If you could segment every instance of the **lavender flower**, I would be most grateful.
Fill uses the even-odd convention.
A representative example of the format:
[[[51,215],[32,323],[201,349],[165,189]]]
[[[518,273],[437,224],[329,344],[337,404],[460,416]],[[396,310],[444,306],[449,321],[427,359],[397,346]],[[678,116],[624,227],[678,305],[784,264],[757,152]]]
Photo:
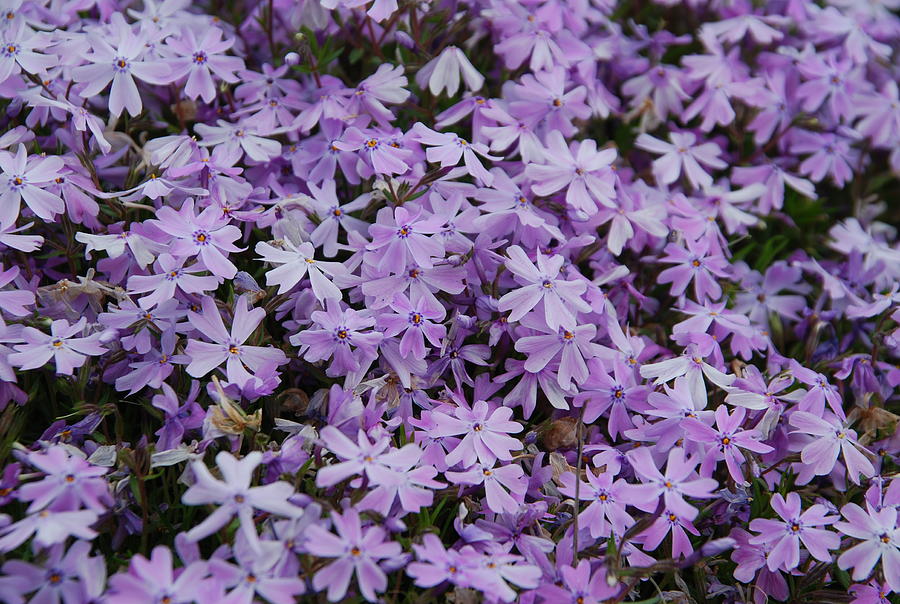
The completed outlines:
[[[281,481],[255,487],[250,487],[253,472],[262,460],[262,453],[252,452],[239,460],[229,453],[223,451],[216,455],[216,463],[222,474],[223,480],[215,478],[201,461],[193,462],[192,467],[196,481],[182,496],[183,503],[190,505],[215,504],[220,506],[203,521],[189,530],[186,535],[190,541],[197,541],[216,532],[236,515],[240,521],[241,530],[249,543],[256,548],[259,539],[253,519],[253,510],[257,509],[288,517],[298,517],[303,510],[289,503],[288,499],[294,492],[289,484]]]
[[[376,525],[363,528],[359,515],[354,510],[348,510],[342,514],[334,512],[331,517],[338,535],[337,536],[318,525],[313,525],[308,528],[308,549],[312,554],[337,559],[316,573],[313,578],[313,585],[317,590],[328,589],[328,600],[334,602],[340,600],[346,595],[351,578],[355,574],[360,591],[366,600],[372,602],[376,600],[376,594],[384,591],[387,587],[387,577],[379,564],[382,560],[397,557],[403,551],[399,544],[385,539],[385,531]]]

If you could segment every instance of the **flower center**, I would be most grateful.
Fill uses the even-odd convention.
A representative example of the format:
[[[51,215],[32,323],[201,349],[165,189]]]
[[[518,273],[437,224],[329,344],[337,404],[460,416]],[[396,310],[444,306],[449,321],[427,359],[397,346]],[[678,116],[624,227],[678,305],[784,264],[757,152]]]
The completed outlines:
[[[208,245],[209,239],[209,233],[203,230],[198,230],[194,232],[193,237],[196,244],[203,245]]]
[[[236,355],[240,354],[240,351],[239,347],[235,345],[230,345],[228,351],[231,354]]]
[[[412,230],[410,226],[408,225],[403,225],[398,231],[398,236],[401,238],[405,238],[409,236],[411,234]]]
[[[339,329],[336,334],[339,339],[344,340],[349,336],[348,331],[345,329]]]
[[[543,288],[549,289],[553,288],[554,285],[552,281],[548,279],[544,279],[541,284]]]
[[[239,504],[243,504],[245,502],[245,498],[244,496],[240,494],[236,494],[233,498],[234,502]]]
[[[72,474],[68,474],[65,478],[65,480],[66,482],[71,484],[71,483],[75,482],[75,476]]]
[[[192,60],[196,64],[201,65],[206,63],[208,59],[206,53],[202,51],[194,52]]]
[[[410,323],[414,325],[419,325],[423,322],[423,318],[421,314],[417,312],[411,312],[409,318]]]
[[[128,61],[123,58],[119,57],[114,60],[113,66],[115,71],[120,72],[128,71],[129,65]]]
[[[379,144],[379,143],[378,139],[373,138],[366,140],[365,144],[368,149],[376,149]]]
[[[731,440],[729,437],[726,436],[721,439],[721,443],[726,446],[730,444]]]
[[[361,555],[361,550],[357,547],[353,547],[350,552],[354,557],[357,557]]]
[[[62,340],[57,338],[52,341],[52,346],[58,348],[62,346],[63,345],[63,341]]]

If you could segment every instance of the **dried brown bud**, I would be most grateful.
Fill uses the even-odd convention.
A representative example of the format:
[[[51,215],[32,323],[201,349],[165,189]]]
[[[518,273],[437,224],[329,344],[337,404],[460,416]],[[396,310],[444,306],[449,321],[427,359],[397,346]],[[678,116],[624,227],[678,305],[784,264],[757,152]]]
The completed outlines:
[[[183,99],[171,106],[172,111],[180,121],[187,122],[195,120],[197,116],[197,105],[195,101],[188,99]]]
[[[281,412],[285,415],[289,414],[298,417],[303,417],[306,413],[310,400],[306,392],[297,388],[287,389],[282,395],[281,406]]]
[[[235,435],[241,435],[246,430],[259,431],[262,413],[261,409],[249,415],[225,394],[216,376],[212,377],[219,396],[219,404],[211,406],[209,411],[211,424],[223,433]]]
[[[571,417],[564,417],[553,421],[541,432],[540,437],[541,443],[546,450],[550,451],[554,451],[565,448],[571,448],[577,446],[577,418]]]

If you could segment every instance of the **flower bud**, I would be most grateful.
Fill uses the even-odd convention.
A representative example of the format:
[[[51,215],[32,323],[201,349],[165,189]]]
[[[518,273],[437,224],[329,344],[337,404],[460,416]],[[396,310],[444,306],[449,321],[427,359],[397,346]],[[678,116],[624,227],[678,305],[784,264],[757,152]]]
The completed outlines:
[[[299,54],[295,52],[290,52],[285,55],[284,60],[285,64],[290,66],[294,66],[300,64],[301,58]]]

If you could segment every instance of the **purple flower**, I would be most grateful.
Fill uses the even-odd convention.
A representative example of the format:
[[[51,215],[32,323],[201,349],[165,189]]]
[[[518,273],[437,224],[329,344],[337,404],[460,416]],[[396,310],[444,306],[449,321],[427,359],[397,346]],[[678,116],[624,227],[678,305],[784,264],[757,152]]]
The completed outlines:
[[[332,144],[336,149],[344,151],[362,151],[368,163],[375,173],[388,175],[406,173],[410,168],[406,161],[412,158],[412,151],[391,144],[390,137],[374,130],[364,131],[352,126],[343,135],[340,140],[336,140]]]
[[[446,582],[463,587],[476,587],[482,580],[483,574],[469,548],[463,548],[462,550],[446,549],[438,536],[432,533],[426,533],[422,538],[422,544],[413,544],[412,548],[416,554],[418,561],[410,563],[406,569],[406,573],[413,578],[417,586],[427,588],[436,586]]]
[[[565,329],[551,329],[539,323],[534,327],[548,335],[536,335],[521,337],[516,341],[515,349],[529,356],[524,365],[525,370],[534,373],[539,372],[552,360],[561,355],[558,372],[558,383],[564,389],[570,389],[573,381],[581,386],[590,375],[585,360],[598,355],[598,346],[592,342],[596,335],[596,327],[592,325],[579,325],[570,331]]]
[[[342,205],[336,195],[336,182],[330,178],[323,181],[319,187],[312,183],[306,183],[312,194],[312,205],[320,221],[310,235],[310,240],[316,248],[320,248],[326,257],[334,257],[338,250],[338,236],[341,229],[348,232],[364,233],[368,227],[367,223],[348,214],[365,207],[371,202],[371,194],[364,194],[352,201]]]
[[[385,539],[386,535],[384,529],[378,526],[363,527],[358,513],[351,509],[343,513],[333,512],[331,516],[337,536],[319,525],[312,525],[307,530],[308,541],[307,549],[313,555],[337,559],[319,571],[313,576],[313,585],[316,590],[328,589],[327,598],[333,602],[343,599],[347,592],[351,578],[355,573],[360,591],[366,600],[372,602],[376,601],[376,594],[384,591],[387,587],[387,577],[379,564],[382,560],[399,556],[402,551],[400,544]]]
[[[518,321],[527,313],[542,303],[547,326],[553,330],[562,327],[569,330],[575,329],[576,324],[575,311],[590,312],[590,307],[580,296],[588,289],[583,281],[570,281],[558,278],[560,270],[565,261],[562,255],[544,256],[539,249],[536,253],[537,266],[532,262],[520,246],[511,246],[506,250],[509,257],[505,262],[506,266],[523,286],[508,293],[500,298],[498,308],[500,312],[512,311],[508,317],[508,321]]]
[[[863,453],[863,449],[856,440],[856,432],[846,427],[833,414],[828,414],[827,419],[799,409],[790,415],[789,424],[797,429],[791,432],[813,436],[812,440],[805,441],[801,451],[801,460],[803,464],[800,478],[801,484],[808,481],[812,476],[828,474],[833,470],[839,456],[842,454],[849,478],[854,484],[859,484],[859,475],[870,477],[876,473],[872,464]]]
[[[452,45],[444,48],[439,55],[420,68],[416,75],[416,81],[420,88],[428,88],[433,95],[438,95],[445,88],[448,96],[455,96],[459,88],[461,75],[469,91],[478,91],[484,83],[484,78],[474,67],[461,49]]]
[[[683,172],[693,188],[706,188],[713,184],[713,177],[702,168],[701,164],[709,168],[722,170],[728,165],[720,159],[721,151],[719,146],[712,142],[696,145],[697,139],[695,135],[689,132],[672,132],[668,135],[672,143],[667,143],[647,134],[639,134],[635,144],[640,148],[662,156],[653,161],[653,169],[656,180],[660,183],[668,185],[676,182]]]
[[[160,272],[149,276],[141,275],[131,275],[128,280],[128,288],[130,293],[141,293],[152,292],[138,299],[140,307],[148,310],[165,301],[174,298],[176,289],[188,294],[203,294],[208,291],[215,290],[220,282],[220,278],[216,276],[203,276],[197,274],[206,270],[202,262],[197,262],[185,268],[186,256],[178,259],[164,252],[158,258],[156,263]]]
[[[168,83],[171,69],[166,63],[143,59],[142,55],[146,48],[144,30],[136,34],[132,27],[126,23],[121,13],[114,13],[110,26],[112,37],[108,38],[97,32],[89,36],[90,45],[92,52],[83,56],[90,63],[74,68],[73,75],[75,82],[87,82],[79,94],[86,98],[96,96],[112,82],[109,100],[109,109],[113,116],[119,116],[125,108],[131,116],[137,116],[141,111],[143,106],[134,77],[152,84],[163,84]]]
[[[198,216],[194,214],[194,199],[187,199],[177,211],[166,205],[157,212],[157,219],[147,221],[170,237],[172,241],[170,252],[175,258],[185,258],[198,255],[206,268],[216,276],[228,279],[232,279],[238,270],[227,258],[226,253],[242,251],[232,244],[240,235],[240,229],[228,223],[229,219],[221,214],[214,205],[207,206]]]
[[[209,563],[210,581],[222,586],[230,590],[219,600],[224,604],[248,604],[260,597],[273,604],[293,604],[296,600],[296,596],[305,592],[306,585],[302,578],[285,576],[279,572],[278,563],[285,547],[280,543],[263,540],[258,551],[251,548],[243,547],[239,543],[235,550],[236,565],[230,564],[219,558],[212,558]]]
[[[222,475],[222,480],[213,477],[206,465],[200,459],[190,465],[196,480],[182,496],[183,503],[190,505],[214,504],[219,506],[213,513],[186,533],[189,540],[195,542],[212,534],[227,524],[234,516],[238,517],[243,535],[254,548],[258,547],[259,539],[252,513],[256,509],[291,518],[302,515],[302,509],[291,504],[288,500],[294,493],[293,486],[280,480],[263,486],[251,487],[254,471],[262,460],[262,454],[255,450],[239,460],[224,450],[216,455],[216,463]]]
[[[42,452],[32,452],[25,458],[28,462],[46,475],[42,480],[23,484],[19,490],[19,499],[31,502],[26,512],[33,513],[52,505],[54,510],[77,510],[83,506],[98,513],[104,512],[112,503],[108,485],[104,477],[108,470],[91,464],[83,458],[73,455],[69,449],[61,445],[55,445]]]
[[[331,376],[338,376],[357,371],[362,367],[363,363],[370,363],[377,357],[377,347],[383,338],[383,334],[370,330],[377,322],[367,311],[358,311],[348,308],[342,310],[340,302],[329,299],[326,303],[326,311],[314,311],[310,317],[317,328],[309,328],[291,336],[291,343],[301,348],[300,352],[307,361],[314,362],[333,359],[326,373]]]
[[[342,296],[340,289],[325,276],[345,274],[344,267],[340,263],[314,260],[314,245],[306,241],[296,246],[288,240],[281,240],[280,248],[265,242],[259,242],[254,250],[261,255],[260,260],[277,266],[266,273],[266,286],[279,285],[278,293],[282,294],[290,290],[308,275],[313,292],[317,299],[323,302],[327,299],[340,300]]]
[[[165,330],[160,337],[158,347],[152,348],[143,356],[143,360],[129,363],[128,366],[132,371],[116,378],[115,385],[116,389],[120,391],[128,390],[131,395],[145,387],[160,388],[165,380],[170,376],[174,369],[176,364],[181,365],[187,364],[191,361],[187,355],[179,354],[174,354],[177,338],[174,327]],[[140,332],[148,336],[149,329],[145,329]]]
[[[184,353],[192,359],[186,370],[193,377],[203,377],[225,362],[228,380],[242,387],[254,376],[249,372],[256,372],[270,364],[280,365],[287,362],[284,352],[277,348],[271,347],[245,345],[246,341],[266,316],[263,308],[249,309],[248,295],[242,295],[235,303],[235,312],[230,334],[226,329],[220,313],[213,299],[205,296],[202,301],[202,314],[192,312],[187,315],[194,328],[213,342],[211,343],[190,339]]]
[[[83,333],[87,320],[83,317],[72,326],[64,319],[55,320],[50,324],[51,334],[48,335],[32,327],[25,327],[21,333],[26,343],[15,345],[16,352],[9,355],[8,359],[11,364],[25,370],[39,368],[53,358],[58,374],[70,375],[87,361],[88,356],[100,356],[108,350],[100,345],[100,334],[95,334],[85,337],[73,337],[79,333]]]
[[[621,361],[613,362],[613,374],[609,375],[600,363],[594,361],[589,364],[590,376],[581,386],[580,390],[574,399],[575,406],[585,406],[583,420],[587,423],[593,423],[602,415],[608,415],[607,428],[608,432],[613,439],[634,425],[628,413],[641,409],[646,401],[649,389],[637,383],[634,372]]]
[[[446,312],[443,306],[431,298],[423,296],[418,299],[409,299],[400,293],[393,298],[392,308],[395,312],[391,314],[380,314],[377,321],[386,338],[392,337],[403,333],[400,343],[400,354],[405,358],[411,355],[415,358],[422,358],[426,356],[427,348],[424,343],[426,337],[433,346],[440,346],[441,340],[446,336],[446,327],[438,322],[445,318]]]
[[[556,65],[553,69],[523,75],[519,84],[510,90],[509,110],[515,115],[528,121],[537,120],[544,126],[547,132],[559,132],[566,137],[570,137],[578,131],[572,124],[573,119],[588,119],[591,115],[591,108],[584,102],[587,95],[586,86],[577,86],[566,91],[568,80],[566,70]],[[616,156],[613,155],[608,163]]]
[[[680,558],[690,556],[694,550],[687,532],[698,537],[700,533],[688,518],[668,509],[666,509],[646,530],[637,537],[642,545],[645,551],[655,551],[667,535],[671,532],[672,552],[672,558]]]
[[[24,602],[23,594],[34,592],[29,601],[36,603],[43,602],[55,604],[62,602],[69,604],[88,601],[100,594],[90,593],[90,582],[98,576],[105,581],[105,565],[102,557],[89,557],[91,543],[84,541],[77,541],[66,551],[61,543],[49,548],[47,557],[40,566],[19,560],[12,559],[4,563],[2,570],[7,577],[0,577],[0,598],[7,602]],[[18,592],[15,598],[9,593],[14,590]]]
[[[59,64],[59,59],[56,55],[34,52],[39,48],[46,48],[45,43],[46,38],[44,32],[35,32],[21,20],[4,28],[2,34],[2,52],[0,52],[0,83],[22,72],[33,74],[42,74]]]
[[[475,464],[467,470],[462,472],[450,471],[445,472],[445,476],[453,483],[477,486],[482,485],[485,492],[486,507],[496,513],[516,513],[524,502],[524,498],[528,485],[522,467],[514,463],[496,466],[492,463],[482,463]]]
[[[838,418],[845,418],[840,395],[836,387],[830,384],[825,376],[804,367],[792,359],[790,363],[791,374],[799,381],[807,385],[811,386],[799,400],[798,409],[821,417],[825,412],[826,403]]]
[[[198,429],[202,426],[206,413],[196,401],[200,386],[199,382],[194,381],[187,398],[182,405],[174,390],[166,383],[160,384],[164,393],[153,396],[152,405],[164,412],[163,426],[154,433],[160,438],[156,445],[157,451],[164,451],[173,449],[180,445],[185,432]]]
[[[665,474],[660,472],[649,450],[644,446],[628,452],[627,457],[637,475],[644,480],[638,497],[637,487],[632,487],[635,491],[633,496],[637,507],[646,511],[656,510],[658,496],[662,496],[667,513],[674,513],[687,520],[692,520],[698,515],[698,510],[687,502],[683,497],[709,498],[714,496],[712,491],[718,486],[718,482],[710,478],[702,478],[690,479],[698,462],[697,458],[686,457],[683,448],[674,448],[669,451]]]
[[[201,96],[204,102],[211,103],[215,98],[216,90],[212,75],[213,74],[226,83],[237,83],[239,79],[234,72],[243,69],[244,63],[240,58],[227,56],[223,53],[234,44],[234,39],[222,40],[223,32],[219,28],[211,27],[205,31],[201,40],[197,40],[192,29],[187,27],[182,30],[181,38],[173,37],[169,38],[167,45],[177,53],[177,57],[170,59],[167,63],[171,69],[170,79],[177,80],[187,76],[184,92],[191,100]]]
[[[446,458],[446,465],[452,466],[460,462],[467,467],[475,463],[476,459],[485,464],[492,464],[497,460],[508,461],[512,459],[511,451],[521,449],[522,443],[508,434],[522,432],[522,426],[517,422],[511,420],[512,410],[506,407],[492,408],[487,401],[477,401],[470,409],[464,406],[453,407],[452,413],[438,412],[431,414],[435,424],[429,431],[429,437],[440,437],[464,435],[462,439]]]
[[[482,143],[467,141],[454,134],[436,132],[419,122],[412,126],[416,141],[429,146],[426,152],[426,157],[429,162],[440,163],[442,167],[452,167],[458,165],[459,161],[463,159],[466,171],[484,185],[489,186],[493,183],[493,176],[481,163],[477,156],[479,155],[487,159],[496,160],[500,158],[489,155],[487,146]]]
[[[705,299],[718,300],[722,295],[722,288],[715,279],[728,277],[728,263],[722,255],[711,251],[710,239],[703,237],[698,240],[686,239],[686,248],[673,243],[667,244],[664,250],[668,254],[659,261],[677,265],[666,269],[659,274],[658,283],[672,283],[670,293],[674,296],[681,296],[693,280],[695,296],[701,300]]]
[[[385,434],[376,436],[373,442],[362,429],[358,431],[356,444],[334,426],[326,426],[321,431],[320,438],[322,445],[336,454],[342,461],[330,464],[319,469],[316,476],[316,484],[320,487],[332,486],[352,476],[365,474],[367,477],[371,468],[389,463],[381,460],[383,456],[390,455],[390,437]],[[398,451],[393,452],[392,458],[411,453],[409,449],[402,454]]]
[[[347,108],[349,113],[357,112],[370,114],[379,124],[385,125],[394,119],[394,114],[384,106],[384,103],[396,104],[405,102],[410,95],[409,91],[404,88],[409,83],[404,73],[404,66],[395,66],[386,63],[379,65],[375,73],[367,77],[353,90],[350,104]],[[393,0],[385,0],[389,3]]]
[[[634,519],[626,511],[626,506],[631,504],[632,498],[645,495],[646,489],[639,485],[635,488],[623,479],[614,480],[614,473],[610,471],[595,473],[589,469],[586,473],[586,481],[581,482],[578,495],[580,500],[592,502],[579,513],[579,523],[589,528],[591,538],[608,537],[612,534],[621,535],[634,524]],[[562,486],[559,491],[569,497],[575,497],[575,474],[567,473],[561,477]]]
[[[173,569],[173,561],[171,552],[167,547],[160,545],[154,548],[149,559],[137,553],[131,558],[128,571],[113,575],[109,580],[111,592],[106,601],[112,604],[127,604],[140,601],[149,602],[164,602],[174,604],[185,604],[196,601],[216,588],[208,577],[210,573],[206,562],[197,560],[180,569]]]
[[[423,451],[415,445],[409,444],[399,449],[395,449],[383,456],[380,463],[369,466],[367,474],[374,488],[358,503],[361,510],[372,509],[385,516],[389,515],[395,502],[399,502],[401,508],[405,513],[418,512],[424,507],[432,506],[434,495],[433,490],[447,485],[433,479],[438,473],[434,466],[422,462]]]
[[[559,602],[570,602],[574,604],[600,604],[616,597],[620,589],[619,585],[610,586],[608,580],[608,570],[601,566],[592,572],[592,566],[589,560],[581,559],[576,566],[564,565],[559,571],[560,579],[557,583],[546,582],[540,586],[539,593],[543,594],[546,601]]]
[[[56,215],[65,211],[65,203],[60,197],[47,189],[61,174],[64,164],[60,157],[28,157],[24,144],[19,144],[15,157],[6,151],[0,151],[0,182],[4,187],[0,196],[0,220],[6,224],[14,223],[19,214],[22,199],[38,218],[51,222]]]
[[[377,222],[370,226],[372,242],[367,246],[367,250],[375,251],[377,260],[376,265],[380,271],[390,267],[405,267],[410,259],[423,268],[433,268],[433,257],[444,257],[444,247],[442,241],[432,234],[440,232],[442,226],[436,217],[424,215],[422,208],[415,208],[411,211],[405,206],[398,206],[391,212],[387,207],[379,211]]]
[[[844,506],[841,511],[846,521],[837,521],[834,527],[851,538],[863,540],[842,553],[838,559],[838,566],[842,569],[853,568],[852,578],[857,581],[865,579],[880,560],[886,582],[894,592],[900,591],[900,530],[897,526],[897,509],[893,507],[886,507],[878,511],[872,508],[868,503],[865,510],[853,502]]]
[[[565,203],[585,217],[597,212],[598,205],[613,208],[616,195],[613,174],[610,167],[617,156],[616,149],[598,149],[595,141],[590,139],[567,145],[560,131],[554,130],[547,135],[545,155],[546,165],[529,163],[526,169],[526,175],[534,181],[531,188],[536,195],[547,196],[566,187]]]
[[[80,539],[91,540],[97,536],[97,532],[90,528],[99,518],[98,514],[92,510],[60,511],[53,510],[48,508],[27,516],[19,521],[0,528],[0,553],[6,553],[16,548],[34,535],[33,545],[45,547],[65,542],[71,535]]]
[[[740,429],[746,414],[745,409],[739,408],[729,415],[726,405],[719,405],[715,411],[716,428],[712,428],[698,419],[686,418],[682,423],[685,433],[696,443],[703,443],[708,447],[700,468],[701,475],[711,476],[718,460],[724,459],[732,479],[739,484],[749,484],[744,477],[743,467],[745,460],[744,453],[739,449],[745,449],[760,454],[768,453],[774,450],[771,446],[761,443],[757,440],[760,434],[755,430],[744,430]]]
[[[751,521],[750,529],[761,534],[750,539],[749,544],[765,544],[769,550],[766,556],[767,566],[771,572],[778,570],[791,571],[800,564],[800,544],[802,543],[813,557],[820,561],[831,562],[830,550],[837,549],[840,545],[840,536],[819,527],[833,523],[837,517],[828,515],[829,510],[822,505],[814,504],[801,514],[801,499],[797,493],[789,493],[786,500],[777,492],[771,499],[771,506],[781,518],[781,521],[764,518],[758,518]]]

